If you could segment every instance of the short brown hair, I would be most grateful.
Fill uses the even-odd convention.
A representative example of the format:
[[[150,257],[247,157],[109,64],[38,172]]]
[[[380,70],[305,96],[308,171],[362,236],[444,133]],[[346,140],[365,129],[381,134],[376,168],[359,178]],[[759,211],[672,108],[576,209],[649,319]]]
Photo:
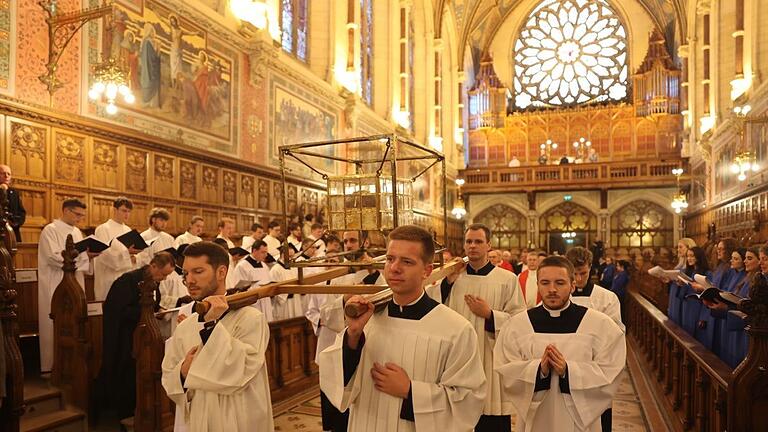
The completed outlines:
[[[71,199],[67,199],[62,202],[62,210],[66,209],[79,208],[86,209],[87,207],[85,203],[79,199],[77,198],[69,198]]]
[[[230,223],[235,224],[235,220],[231,218],[227,217],[222,217],[218,222],[217,226],[218,228],[222,228],[227,224],[225,223]]]
[[[167,209],[163,208],[156,207],[151,209],[149,217],[149,222],[150,226],[153,222],[154,218],[159,218],[166,221],[170,220],[170,214]]]
[[[591,266],[593,260],[593,256],[592,252],[585,248],[581,246],[577,246],[570,249],[566,252],[565,257],[572,263],[574,267],[581,267],[585,265]]]
[[[124,206],[130,210],[134,209],[133,208],[133,204],[131,200],[124,196],[118,196],[113,202],[113,207],[117,209],[118,209],[123,206]]]
[[[200,221],[204,222],[204,218],[202,216],[196,215],[192,217],[189,223],[189,227],[190,226],[194,224],[199,221]]]
[[[484,224],[480,223],[473,223],[468,226],[464,232],[465,236],[468,231],[472,231],[481,230],[484,232],[486,238],[486,242],[490,242],[491,238],[491,231],[489,227]]]
[[[422,252],[421,257],[423,262],[429,265],[433,263],[433,260],[435,251],[433,238],[429,232],[420,227],[413,225],[403,225],[405,226],[400,226],[391,231],[388,237],[390,241],[393,240],[401,240],[421,243],[422,247]]]
[[[575,277],[575,269],[573,264],[569,260],[562,256],[556,256],[555,255],[546,257],[538,266],[537,274],[540,274],[541,270],[546,267],[557,267],[562,268],[567,270],[570,282],[574,281]]]
[[[230,259],[228,252],[225,248],[215,243],[207,241],[202,241],[191,244],[185,249],[184,254],[185,257],[197,257],[206,256],[214,271],[223,266],[228,268]]]
[[[173,267],[175,265],[175,261],[173,257],[170,253],[162,251],[164,252],[159,252],[150,260],[150,264],[155,266],[157,268],[163,268],[169,265]]]

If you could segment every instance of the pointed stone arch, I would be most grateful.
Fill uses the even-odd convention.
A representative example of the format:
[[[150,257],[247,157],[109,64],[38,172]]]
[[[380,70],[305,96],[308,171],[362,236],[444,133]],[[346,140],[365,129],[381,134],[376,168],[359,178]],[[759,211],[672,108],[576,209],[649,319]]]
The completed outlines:
[[[628,248],[635,247],[642,248],[649,247],[656,248],[674,245],[674,233],[675,219],[673,214],[657,203],[647,200],[632,200],[612,213],[610,219],[611,228],[610,241],[611,246]]]
[[[490,228],[492,232],[491,239],[491,244],[493,248],[504,249],[512,249],[525,247],[527,239],[527,219],[524,214],[513,208],[504,204],[495,204],[485,209],[472,219],[474,222],[484,224]]]
[[[598,225],[597,215],[584,206],[568,201],[554,206],[542,214],[539,219],[539,233],[538,246],[551,253],[557,251],[562,254],[572,246],[583,246],[588,247],[597,239]],[[572,232],[575,237],[564,237]]]

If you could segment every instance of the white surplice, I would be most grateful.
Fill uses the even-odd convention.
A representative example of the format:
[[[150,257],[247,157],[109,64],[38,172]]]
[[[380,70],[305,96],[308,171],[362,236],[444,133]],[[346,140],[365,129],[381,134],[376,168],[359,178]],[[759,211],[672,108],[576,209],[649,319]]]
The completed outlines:
[[[486,398],[483,415],[510,415],[513,409],[510,401],[505,399],[501,388],[500,377],[493,369],[493,352],[498,332],[509,318],[517,313],[526,309],[524,298],[517,285],[517,279],[514,273],[495,266],[489,262],[482,268],[477,270],[477,274],[468,274],[466,269],[460,273],[453,285],[448,298],[445,304],[468,320],[476,332],[478,339],[477,348],[487,380]],[[494,326],[494,332],[486,331],[486,320],[475,315],[466,303],[464,297],[467,293],[482,298],[487,302],[492,310]],[[441,301],[441,295],[440,284],[434,289],[430,289],[429,293],[436,301]]]
[[[111,241],[117,237],[130,231],[131,228],[110,218],[108,221],[98,226],[95,230],[94,236],[102,242],[111,246],[93,260],[94,264],[94,288],[95,300],[104,302],[113,282],[124,273],[136,267],[131,261],[131,257],[125,245],[117,240]]]
[[[621,320],[620,302],[616,294],[611,291],[596,284],[594,284],[592,289],[590,295],[579,295],[579,291],[575,291],[571,297],[571,301],[577,304],[600,311],[612,318],[621,329],[625,331],[625,326]]]
[[[207,342],[203,346],[199,332],[204,324],[198,322],[198,313],[193,313],[177,327],[173,337],[168,340],[162,366],[163,370],[162,383],[168,395],[178,407],[183,410],[185,430],[192,432],[247,431],[274,431],[270,393],[265,360],[265,353],[269,340],[269,327],[262,313],[253,308],[245,307],[229,311],[215,326]],[[200,346],[183,385],[180,376],[181,366],[187,353],[195,346]]]
[[[267,245],[268,249],[268,253],[276,260],[280,260],[280,255],[279,248],[281,245],[281,241],[278,239],[268,234],[262,239]]]
[[[504,390],[513,403],[519,419],[525,424],[524,431],[590,431],[597,432],[601,431],[600,416],[610,405],[619,383],[618,376],[625,366],[626,356],[626,346],[624,333],[610,317],[598,311],[569,303],[562,311],[550,311],[542,305],[529,311],[518,314],[506,323],[499,336],[495,350],[495,370],[501,374]],[[566,360],[569,388],[569,393],[561,393],[560,376],[551,372],[549,388],[535,391],[541,358],[548,344],[554,344]],[[549,320],[548,329],[556,329],[557,333],[535,332],[533,321]],[[580,307],[584,314],[573,325],[577,331],[562,332],[577,313]]]
[[[247,281],[256,282],[250,289],[254,289],[271,282],[270,275],[270,268],[264,263],[257,262],[253,257],[249,256],[239,261],[233,273],[233,280],[236,285],[241,281]],[[270,322],[274,321],[273,308],[271,298],[267,297],[258,300],[253,306],[264,314],[266,321]]]
[[[365,340],[359,363],[348,384],[344,385],[343,347],[344,333],[339,334],[334,344],[319,355],[321,389],[335,407],[342,411],[350,408],[349,431],[384,432],[401,432],[408,431],[433,432],[472,431],[481,414],[485,395],[485,379],[477,348],[477,338],[472,326],[462,317],[442,304],[438,304],[420,319],[391,318],[387,308],[374,314],[364,328]],[[404,369],[411,381],[412,403],[414,421],[402,419],[400,415],[404,399],[389,395],[376,389],[370,374],[374,361],[380,364],[395,363]]]
[[[164,309],[170,309],[175,308],[179,298],[189,295],[188,289],[183,283],[183,278],[175,271],[170,274],[164,280],[159,283],[160,299],[159,306]],[[175,323],[179,312],[171,312],[163,315],[163,319],[158,322],[162,334],[166,339],[172,335],[175,328]]]
[[[230,249],[234,248],[236,246],[235,243],[228,238],[223,236],[222,234],[218,234],[216,238],[225,240],[227,245],[227,248]]]
[[[241,241],[241,247],[247,251],[250,252],[253,244],[255,243],[256,239],[251,236],[253,235],[247,235],[249,236],[244,236]]]
[[[145,265],[148,265],[152,258],[158,253],[174,246],[175,239],[169,234],[165,232],[158,231],[150,227],[140,234],[142,237],[150,246],[136,255],[137,261],[136,266],[141,267]]]
[[[173,246],[178,249],[179,246],[183,244],[191,244],[196,243],[202,241],[202,238],[198,236],[191,234],[188,231],[176,237],[174,241]]]
[[[40,236],[38,250],[38,318],[41,370],[45,372],[51,371],[53,363],[53,322],[50,318],[51,302],[55,290],[63,278],[63,258],[60,252],[64,251],[67,236],[71,234],[75,243],[83,239],[81,231],[76,227],[57,219],[44,227]],[[80,253],[75,262],[77,269],[75,275],[78,282],[83,289],[85,288],[84,273],[90,270],[88,255],[84,253]]]

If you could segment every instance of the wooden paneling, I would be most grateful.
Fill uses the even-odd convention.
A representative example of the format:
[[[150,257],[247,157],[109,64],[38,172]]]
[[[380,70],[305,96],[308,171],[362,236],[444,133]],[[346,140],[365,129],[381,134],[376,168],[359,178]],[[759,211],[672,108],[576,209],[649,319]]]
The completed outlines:
[[[685,235],[692,238],[699,244],[703,244],[709,239],[731,237],[740,242],[742,246],[747,246],[764,243],[768,240],[768,190],[765,190],[768,185],[764,185],[760,190],[756,190],[746,196],[708,206],[705,210],[693,213],[686,217],[685,224]]]

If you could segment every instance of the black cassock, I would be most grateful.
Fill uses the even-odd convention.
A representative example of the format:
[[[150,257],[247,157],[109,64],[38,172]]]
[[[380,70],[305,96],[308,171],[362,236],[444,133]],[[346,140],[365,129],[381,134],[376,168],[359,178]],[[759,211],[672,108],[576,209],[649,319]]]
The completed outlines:
[[[135,360],[132,355],[133,347],[133,333],[137,326],[140,316],[140,306],[139,301],[140,295],[139,284],[145,277],[149,266],[145,266],[138,269],[127,272],[114,281],[103,304],[103,348],[102,363],[97,386],[98,403],[106,404],[105,408],[110,407],[116,409],[120,419],[134,416],[136,396],[136,379]],[[154,294],[159,299],[159,291]]]
[[[25,223],[26,211],[21,201],[18,191],[10,187],[7,192],[8,200],[8,208],[10,215],[10,224],[15,234],[16,241],[20,243],[21,241],[20,227]]]

